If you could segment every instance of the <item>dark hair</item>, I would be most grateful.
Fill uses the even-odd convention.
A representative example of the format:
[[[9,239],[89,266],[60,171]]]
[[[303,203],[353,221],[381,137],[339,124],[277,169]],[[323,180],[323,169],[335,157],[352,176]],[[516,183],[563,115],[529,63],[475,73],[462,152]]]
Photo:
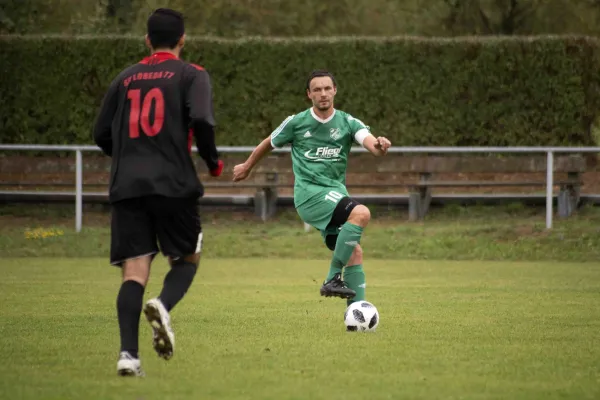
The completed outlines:
[[[335,78],[331,72],[324,70],[314,70],[310,75],[307,80],[306,85],[306,89],[310,91],[310,84],[313,79],[319,77],[330,77],[333,83],[334,88],[337,86]]]
[[[174,49],[184,33],[184,19],[182,14],[174,10],[165,8],[158,8],[149,17],[147,23],[147,33],[151,44],[154,49],[162,48]]]

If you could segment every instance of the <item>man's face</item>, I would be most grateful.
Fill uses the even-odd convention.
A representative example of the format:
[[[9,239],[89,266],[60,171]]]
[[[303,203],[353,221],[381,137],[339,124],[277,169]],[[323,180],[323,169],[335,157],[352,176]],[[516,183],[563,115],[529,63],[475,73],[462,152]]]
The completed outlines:
[[[323,77],[317,77],[312,79],[310,83],[310,87],[307,93],[312,102],[314,107],[321,111],[325,111],[329,109],[333,106],[333,100],[336,93],[336,89],[331,78],[327,76]]]

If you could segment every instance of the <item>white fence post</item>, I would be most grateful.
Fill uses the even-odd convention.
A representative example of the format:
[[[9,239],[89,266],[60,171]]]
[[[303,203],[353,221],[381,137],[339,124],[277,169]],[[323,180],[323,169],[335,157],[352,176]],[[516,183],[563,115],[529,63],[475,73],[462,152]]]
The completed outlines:
[[[82,152],[78,149],[76,152],[76,187],[75,189],[76,193],[76,197],[75,201],[76,205],[76,232],[80,232],[82,227],[82,168],[83,170],[82,161]]]
[[[546,203],[546,229],[552,229],[553,209],[553,181],[554,159],[554,155],[552,151],[547,151],[547,172]]]

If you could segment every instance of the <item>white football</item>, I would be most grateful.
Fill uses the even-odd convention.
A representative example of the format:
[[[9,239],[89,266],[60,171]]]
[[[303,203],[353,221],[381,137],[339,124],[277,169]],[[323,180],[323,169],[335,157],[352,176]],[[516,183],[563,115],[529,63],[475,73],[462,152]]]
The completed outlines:
[[[380,318],[377,308],[371,303],[366,301],[358,301],[351,304],[347,309],[344,316],[344,321],[348,331],[374,331],[379,324]]]

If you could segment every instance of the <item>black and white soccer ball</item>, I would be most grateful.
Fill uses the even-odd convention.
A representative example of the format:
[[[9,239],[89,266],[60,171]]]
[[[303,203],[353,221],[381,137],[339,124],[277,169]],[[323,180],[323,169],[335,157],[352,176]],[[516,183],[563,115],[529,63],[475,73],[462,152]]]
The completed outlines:
[[[351,304],[347,309],[344,316],[344,322],[348,331],[374,331],[379,324],[380,320],[379,313],[376,307],[372,303],[365,301],[358,301]]]

